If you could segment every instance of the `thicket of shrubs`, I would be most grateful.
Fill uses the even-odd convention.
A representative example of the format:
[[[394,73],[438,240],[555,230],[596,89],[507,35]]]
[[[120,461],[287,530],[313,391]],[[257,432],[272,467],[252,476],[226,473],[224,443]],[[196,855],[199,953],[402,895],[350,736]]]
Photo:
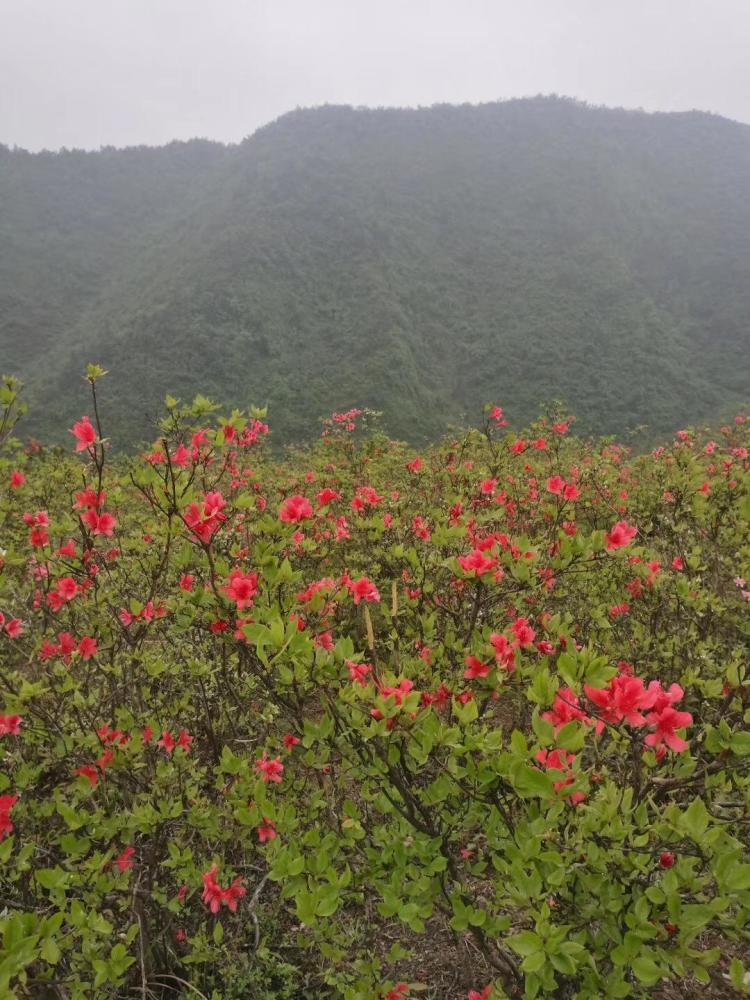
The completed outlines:
[[[484,426],[418,454],[366,428],[368,413],[334,414],[318,444],[277,459],[268,451],[263,413],[220,415],[206,399],[185,407],[172,399],[151,453],[127,459],[109,453],[103,372],[91,367],[92,407],[72,428],[70,453],[22,444],[12,434],[20,403],[13,379],[0,391],[0,759],[0,995],[9,997],[174,996],[288,998],[631,997],[656,995],[665,980],[678,981],[685,995],[710,983],[724,996],[745,993],[750,908],[750,679],[748,672],[750,573],[750,421],[740,416],[711,440],[690,429],[651,454],[634,457],[616,443],[577,440],[566,417],[552,414],[521,435],[509,432],[500,407],[487,407]]]

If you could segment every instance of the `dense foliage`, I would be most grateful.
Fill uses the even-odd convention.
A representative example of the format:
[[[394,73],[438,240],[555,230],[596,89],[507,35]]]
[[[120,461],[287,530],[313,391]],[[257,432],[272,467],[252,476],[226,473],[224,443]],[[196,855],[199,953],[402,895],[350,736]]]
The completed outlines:
[[[613,442],[577,439],[563,414],[550,414],[521,436],[508,432],[501,407],[487,407],[483,426],[418,453],[366,427],[370,415],[357,409],[330,418],[318,443],[278,461],[268,452],[263,412],[221,417],[204,397],[187,408],[169,398],[159,440],[142,456],[113,459],[107,438],[107,379],[90,366],[88,414],[74,421],[67,450],[22,446],[12,432],[21,404],[12,378],[0,389],[0,657],[0,994],[5,997],[182,996],[373,1000],[655,996],[671,980],[685,997],[711,983],[722,997],[750,991],[746,969],[750,907],[750,678],[748,670],[750,575],[750,420],[740,415],[711,440],[685,429],[671,443],[637,459]]]
[[[28,383],[33,429],[48,441],[61,430],[53,415],[72,421],[86,404],[77,373],[93,356],[114,373],[109,419],[119,441],[143,442],[160,410],[163,385],[188,398],[201,391],[234,406],[266,401],[274,406],[274,439],[299,440],[315,436],[310,415],[364,404],[385,413],[388,431],[412,442],[436,438],[450,422],[464,424],[482,400],[502,396],[519,427],[535,418],[543,401],[558,398],[573,407],[587,432],[620,434],[642,423],[663,434],[687,421],[713,420],[724,407],[746,405],[750,371],[750,127],[705,114],[658,115],[588,107],[557,98],[413,110],[359,110],[334,106],[289,114],[233,148],[200,141],[163,147],[33,154],[0,148],[0,358]]]

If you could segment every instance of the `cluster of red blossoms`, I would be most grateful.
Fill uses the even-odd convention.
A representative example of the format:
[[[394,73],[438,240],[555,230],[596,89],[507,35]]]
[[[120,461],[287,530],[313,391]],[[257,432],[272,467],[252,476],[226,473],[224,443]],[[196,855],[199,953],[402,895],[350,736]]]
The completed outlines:
[[[236,912],[239,900],[246,895],[246,891],[241,878],[235,878],[227,888],[222,888],[216,880],[218,869],[217,864],[213,864],[209,870],[202,875],[203,887],[202,900],[213,914],[218,913],[222,905],[226,905],[230,912]]]
[[[508,673],[513,673],[516,668],[516,651],[533,646],[536,633],[529,623],[528,619],[519,616],[510,626],[512,638],[502,633],[491,633],[490,638],[498,668]],[[464,678],[469,679],[482,678],[488,676],[492,668],[492,664],[484,663],[472,654],[464,658],[468,668],[464,671]],[[546,644],[540,653],[547,649]]]
[[[109,725],[105,724],[95,731],[104,746],[104,750],[94,764],[85,764],[79,767],[73,772],[75,777],[85,777],[93,789],[97,786],[99,779],[99,771],[104,778],[106,770],[115,759],[115,750],[126,746],[132,739],[131,735],[118,729],[110,729]],[[189,753],[194,739],[185,729],[181,729],[176,739],[170,731],[164,731],[155,745],[161,748],[170,756],[177,748]],[[154,732],[150,726],[146,726],[142,731],[142,741],[144,745],[149,744],[154,736]]]
[[[652,730],[644,737],[644,744],[655,750],[658,759],[662,758],[668,748],[677,753],[688,749],[688,743],[676,732],[693,724],[691,713],[676,710],[673,706],[683,698],[684,690],[674,683],[665,691],[659,681],[652,681],[646,686],[641,678],[633,676],[631,666],[623,662],[620,666],[620,673],[613,678],[607,688],[600,689],[585,685],[585,693],[596,709],[596,719],[592,718],[581,706],[578,697],[568,688],[561,689],[556,696],[552,709],[544,714],[543,718],[552,723],[556,732],[569,722],[575,720],[594,725],[597,734],[601,734],[607,724],[615,726],[623,722],[632,727],[648,727]]]
[[[79,515],[82,523],[88,528],[93,536],[102,536],[111,537],[117,522],[113,515],[102,510],[105,499],[104,491],[97,493],[94,489],[89,488],[76,494],[76,502],[74,509],[82,509],[83,513]]]
[[[97,640],[85,635],[79,642],[68,632],[62,632],[58,634],[57,641],[44,640],[38,654],[39,659],[44,662],[50,659],[61,658],[65,664],[70,663],[73,653],[77,652],[82,660],[87,661],[93,658],[97,652]]]
[[[134,612],[125,608],[120,609],[118,616],[122,624],[127,628],[135,621],[140,620],[149,623],[156,618],[163,618],[166,614],[166,607],[163,605],[154,605],[153,600],[148,600],[140,611]]]
[[[207,545],[228,517],[222,512],[226,506],[226,500],[220,491],[210,491],[205,494],[202,503],[194,502],[190,503],[183,514],[184,521],[195,537]]]
[[[294,495],[285,499],[282,504],[279,511],[279,517],[282,522],[289,523],[297,523],[310,518],[313,516],[313,510],[311,502],[305,497],[301,495]]]
[[[230,573],[227,583],[221,589],[231,601],[235,603],[238,609],[245,609],[251,607],[258,590],[259,577],[257,572],[245,573],[239,569],[234,569]]]

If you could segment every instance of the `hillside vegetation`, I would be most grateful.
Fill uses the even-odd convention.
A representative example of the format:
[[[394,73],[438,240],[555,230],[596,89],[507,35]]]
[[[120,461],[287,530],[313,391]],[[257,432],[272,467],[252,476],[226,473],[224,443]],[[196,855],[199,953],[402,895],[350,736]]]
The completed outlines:
[[[687,427],[646,456],[606,441],[576,438],[563,412],[511,433],[501,406],[486,406],[482,425],[418,451],[371,430],[360,408],[332,415],[318,441],[278,459],[267,447],[268,428],[259,412],[225,415],[203,397],[190,406],[169,405],[158,444],[133,457],[114,456],[107,440],[112,379],[89,367],[87,408],[64,433],[67,449],[23,446],[12,435],[20,401],[11,378],[0,390],[0,994],[9,1000],[66,1000],[197,997],[207,1000],[547,1000],[726,998],[750,995],[750,623],[750,417],[740,413],[712,438]]]
[[[77,372],[93,356],[114,374],[110,431],[121,445],[152,437],[166,387],[184,399],[203,391],[231,405],[268,401],[277,442],[311,437],[321,414],[357,404],[383,411],[389,432],[416,443],[478,413],[485,398],[504,398],[520,426],[535,417],[540,401],[560,398],[575,410],[584,429],[621,433],[642,423],[657,431],[716,416],[747,397],[750,374],[750,127],[705,114],[657,114],[587,107],[568,100],[542,98],[476,106],[440,106],[417,110],[365,110],[333,106],[292,112],[233,147],[198,140],[164,147],[32,154],[0,147],[0,353],[4,368],[24,377],[33,404],[31,428],[48,436],[83,406],[85,388]]]

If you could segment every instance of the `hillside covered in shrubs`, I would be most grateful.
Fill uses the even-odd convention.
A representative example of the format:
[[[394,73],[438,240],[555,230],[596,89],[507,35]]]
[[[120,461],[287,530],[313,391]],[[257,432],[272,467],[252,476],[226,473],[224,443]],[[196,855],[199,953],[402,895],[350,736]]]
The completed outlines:
[[[750,126],[702,113],[658,114],[594,107],[555,97],[484,104],[408,109],[317,108],[291,112],[232,147],[200,140],[161,147],[32,153],[0,146],[0,356],[3,368],[24,378],[32,405],[28,432],[57,441],[86,404],[78,373],[92,358],[111,371],[110,430],[120,443],[139,444],[148,438],[166,389],[187,399],[202,392],[231,406],[272,405],[275,441],[314,439],[317,414],[359,406],[381,410],[389,433],[417,445],[468,422],[484,400],[501,396],[520,425],[534,420],[542,403],[557,398],[573,409],[586,433],[619,435],[646,423],[653,437],[694,421],[719,421],[750,401]]]
[[[635,457],[611,440],[579,437],[568,413],[553,411],[521,431],[507,406],[487,405],[480,426],[420,450],[389,439],[362,408],[332,415],[318,440],[279,459],[269,451],[263,411],[221,413],[204,397],[187,406],[170,399],[157,441],[137,456],[111,449],[109,405],[113,376],[88,368],[89,401],[64,428],[65,448],[24,443],[17,383],[7,378],[0,395],[0,993],[8,998],[173,997],[358,1000],[738,996],[748,993],[750,894],[750,536],[750,420],[741,414],[712,435],[686,427],[649,454]]]

